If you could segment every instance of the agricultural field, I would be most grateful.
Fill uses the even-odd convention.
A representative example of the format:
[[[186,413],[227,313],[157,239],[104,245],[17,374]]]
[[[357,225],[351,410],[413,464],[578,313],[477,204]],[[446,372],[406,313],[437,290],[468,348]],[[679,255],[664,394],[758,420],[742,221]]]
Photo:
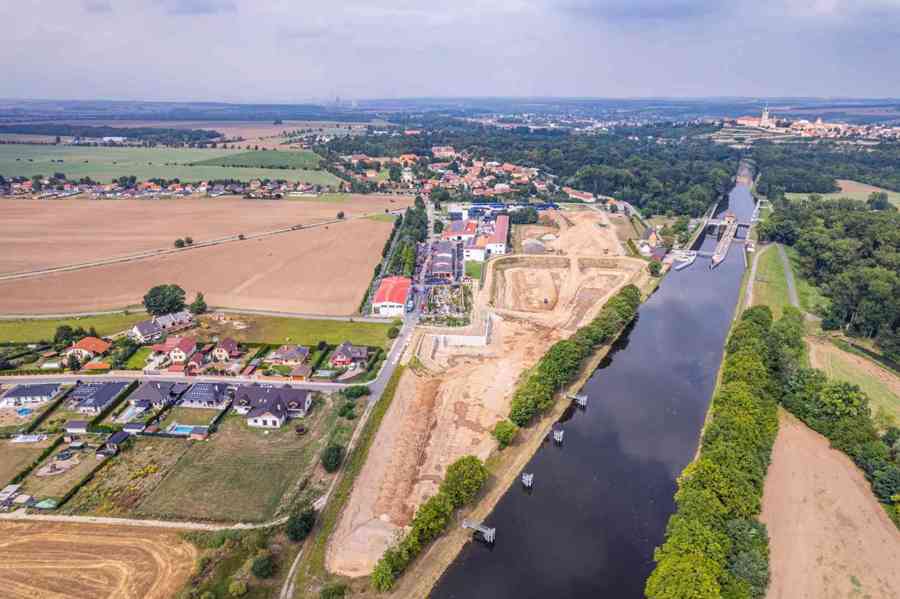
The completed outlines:
[[[825,194],[819,194],[825,199],[836,199],[847,198],[860,201],[866,201],[872,192],[886,192],[892,204],[900,209],[900,192],[893,191],[870,185],[850,180],[838,179],[837,182],[841,191]],[[812,194],[804,193],[789,193],[785,195],[792,199],[804,199]]]
[[[337,419],[336,407],[330,403],[316,405],[309,417],[289,422],[279,430],[258,430],[247,426],[244,419],[236,415],[228,415],[221,421],[218,431],[205,442],[194,443],[137,509],[139,516],[168,518],[252,522],[265,521],[277,515],[285,503],[290,501],[300,480],[311,475],[318,467],[318,456],[325,443],[333,433]],[[301,423],[310,430],[306,435],[296,435],[294,428]]]
[[[229,153],[228,155],[207,159],[192,163],[192,166],[210,166],[256,168],[287,169],[318,169],[322,158],[314,152],[307,150],[289,151],[257,151],[238,153]]]
[[[229,179],[248,181],[254,179],[282,179],[290,181],[333,186],[340,181],[326,171],[301,169],[289,170],[273,168],[241,168],[198,165],[194,163],[241,154],[237,150],[169,148],[97,147],[34,145],[0,145],[0,175],[10,177],[42,175],[49,176],[55,173],[63,173],[70,179],[76,180],[86,176],[105,184],[123,176],[135,176],[139,181],[153,178],[178,179],[184,182]]]
[[[190,298],[202,291],[209,306],[311,314],[346,315],[355,313],[370,282],[375,265],[380,262],[383,246],[392,228],[392,224],[365,219],[352,219],[343,222],[253,239],[197,248],[186,251],[71,271],[50,273],[28,278],[0,281],[0,313],[12,314],[59,313],[118,309],[139,304],[148,289],[161,283],[174,283],[184,288]]]
[[[99,200],[76,199],[57,201],[40,201],[13,199],[0,201],[0,217],[5,225],[0,240],[0,273],[26,272],[59,266],[85,263],[104,258],[127,256],[152,250],[173,248],[176,239],[190,236],[197,243],[240,234],[246,235],[280,229],[295,225],[310,225],[335,219],[338,210],[344,212],[347,218],[369,214],[382,214],[387,210],[401,210],[412,204],[412,197],[336,194],[328,197],[329,201],[297,201],[253,200],[230,197],[152,200]]]
[[[130,328],[137,322],[148,318],[144,311],[126,312],[102,315],[60,319],[22,319],[0,320],[0,342],[35,342],[43,340],[50,341],[54,338],[55,331],[60,326],[81,327],[88,331],[93,326],[99,335],[104,336],[124,331]]]
[[[386,347],[390,341],[387,337],[387,332],[392,325],[388,323],[356,322],[284,317],[263,316],[244,314],[228,314],[229,321],[220,322],[208,317],[202,318],[204,337],[209,336],[230,337],[240,342],[266,343],[276,345],[288,343],[310,346],[314,346],[323,340],[332,345],[336,345],[344,341],[349,341],[354,344],[375,347]],[[235,328],[233,324],[237,324],[242,328]]]
[[[68,514],[88,514],[104,516],[129,516],[155,488],[191,445],[190,441],[183,439],[141,437],[134,440],[131,445],[100,470],[93,480],[80,489],[62,508],[62,512]]]
[[[0,585],[5,599],[60,598],[75,599],[95,599],[99,597],[122,599],[171,599],[188,580],[198,553],[196,548],[180,539],[176,532],[130,527],[39,522],[0,522]]]
[[[0,489],[9,481],[41,455],[41,453],[53,442],[49,439],[39,443],[13,443],[7,440],[0,440]]]

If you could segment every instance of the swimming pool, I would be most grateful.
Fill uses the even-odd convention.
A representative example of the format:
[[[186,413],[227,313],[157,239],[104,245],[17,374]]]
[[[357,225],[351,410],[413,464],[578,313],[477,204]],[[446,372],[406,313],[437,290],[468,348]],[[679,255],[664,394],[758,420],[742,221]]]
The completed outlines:
[[[26,417],[32,414],[33,412],[34,411],[30,408],[22,407],[16,410],[17,415],[20,417]]]
[[[182,425],[177,423],[173,423],[168,429],[167,432],[170,434],[180,435],[185,436],[189,436],[193,430],[194,427],[189,425]]]

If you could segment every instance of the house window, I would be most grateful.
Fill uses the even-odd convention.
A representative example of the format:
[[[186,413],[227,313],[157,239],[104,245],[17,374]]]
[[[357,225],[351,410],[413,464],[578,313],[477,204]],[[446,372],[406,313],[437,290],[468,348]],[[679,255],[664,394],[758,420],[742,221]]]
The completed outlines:
[[[264,426],[268,426],[268,420],[264,419],[262,421],[262,425]]]

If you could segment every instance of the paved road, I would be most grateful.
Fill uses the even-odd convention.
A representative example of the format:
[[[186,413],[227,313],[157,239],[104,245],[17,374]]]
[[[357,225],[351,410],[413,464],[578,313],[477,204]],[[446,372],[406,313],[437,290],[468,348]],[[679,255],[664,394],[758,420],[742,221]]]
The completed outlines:
[[[317,382],[297,382],[259,379],[251,377],[235,376],[187,376],[168,373],[156,375],[148,374],[137,371],[113,371],[105,374],[57,374],[13,375],[0,377],[0,382],[26,382],[31,384],[66,382],[73,383],[77,381],[98,382],[127,382],[138,380],[166,382],[205,383],[248,384],[255,383],[287,385],[300,389],[308,389],[312,391],[339,391],[353,383]]]
[[[753,297],[753,292],[759,258],[765,248],[762,246],[758,246],[754,254],[754,257],[752,263],[747,286],[745,291],[744,302],[744,308],[747,309],[752,307]]]
[[[781,244],[777,244],[777,248],[781,259],[786,278],[789,299],[792,306],[799,308],[800,307],[799,298],[796,289],[794,276],[792,268],[783,245]]]

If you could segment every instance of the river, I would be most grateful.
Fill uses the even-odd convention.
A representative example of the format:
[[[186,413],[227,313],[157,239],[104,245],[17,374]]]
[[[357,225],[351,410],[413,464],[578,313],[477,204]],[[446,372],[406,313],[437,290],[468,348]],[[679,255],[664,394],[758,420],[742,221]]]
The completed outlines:
[[[534,488],[527,493],[518,482],[507,492],[485,523],[498,531],[493,548],[476,541],[467,544],[430,595],[439,599],[467,599],[586,598],[635,599],[643,597],[644,584],[653,568],[653,551],[663,540],[666,523],[674,508],[675,479],[694,456],[734,312],[745,265],[742,244],[734,244],[725,261],[716,269],[708,270],[709,258],[698,257],[693,266],[667,275],[656,293],[641,306],[638,317],[582,389],[590,397],[586,410],[570,409],[563,418],[564,445],[544,444],[524,470],[534,473]],[[728,208],[743,222],[749,221],[754,203],[748,187],[739,183],[728,196]],[[713,251],[717,240],[701,237],[702,250]]]

